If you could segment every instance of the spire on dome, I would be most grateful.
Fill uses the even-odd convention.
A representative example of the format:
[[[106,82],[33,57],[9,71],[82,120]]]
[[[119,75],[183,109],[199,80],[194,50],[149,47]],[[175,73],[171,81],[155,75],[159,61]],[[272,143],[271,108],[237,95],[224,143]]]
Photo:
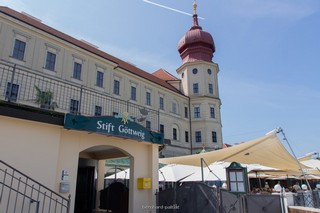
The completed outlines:
[[[180,54],[180,56],[183,62],[184,63],[196,61],[203,61],[212,62],[213,53],[215,52],[215,47],[213,39],[210,33],[203,31],[201,26],[199,26],[198,21],[197,10],[196,12],[197,7],[196,0],[194,0],[193,5],[193,23],[191,27],[186,33],[180,40],[178,44],[178,50]]]
[[[195,0],[193,4],[193,9],[194,13],[192,14],[196,15],[197,14],[196,11],[197,5]]]
[[[198,18],[196,8],[197,10],[197,5],[196,0],[195,0],[193,4],[193,24],[192,28],[196,27],[197,28],[201,28],[198,23]]]

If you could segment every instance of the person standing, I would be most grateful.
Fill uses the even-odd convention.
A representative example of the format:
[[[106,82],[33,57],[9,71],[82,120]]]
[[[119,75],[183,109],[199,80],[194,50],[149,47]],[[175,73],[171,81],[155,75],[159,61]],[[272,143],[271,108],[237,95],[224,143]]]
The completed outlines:
[[[270,188],[267,181],[266,183],[265,181],[265,189],[269,189]]]
[[[293,184],[293,188],[294,192],[302,191],[301,190],[301,188],[298,182],[296,182],[294,186]]]
[[[279,180],[275,186],[274,185],[274,190],[277,192],[281,192],[281,185]]]

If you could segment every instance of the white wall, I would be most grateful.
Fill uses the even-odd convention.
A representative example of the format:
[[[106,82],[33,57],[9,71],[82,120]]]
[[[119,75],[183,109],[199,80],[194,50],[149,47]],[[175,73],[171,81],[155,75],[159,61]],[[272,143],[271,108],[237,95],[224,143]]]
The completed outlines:
[[[61,173],[63,169],[69,171],[70,192],[72,201],[71,206],[73,210],[75,196],[77,172],[78,165],[79,153],[91,147],[98,147],[97,152],[111,146],[121,150],[131,156],[131,174],[129,197],[129,213],[141,212],[142,206],[156,206],[155,192],[158,187],[158,145],[115,137],[96,134],[88,134],[87,132],[67,130],[60,126],[50,125],[43,123],[29,121],[2,116],[0,116],[0,143],[1,147],[0,152],[1,159],[34,179],[57,192],[59,191],[59,184],[61,180]],[[152,178],[152,189],[137,189],[137,178],[146,177]],[[61,194],[66,197],[68,194]]]

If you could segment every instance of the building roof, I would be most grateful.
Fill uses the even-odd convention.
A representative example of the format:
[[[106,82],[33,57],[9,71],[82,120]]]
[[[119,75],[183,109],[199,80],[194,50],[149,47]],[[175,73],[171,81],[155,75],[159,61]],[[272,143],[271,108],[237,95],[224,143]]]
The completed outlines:
[[[165,70],[165,69],[162,68],[153,73],[152,74],[157,77],[163,80],[167,81],[170,80],[168,81],[175,80],[180,80],[174,76]]]
[[[222,148],[225,148],[232,147],[232,145],[224,143]]]
[[[41,21],[34,18],[23,13],[18,12],[7,7],[0,6],[0,12],[11,17],[27,24],[40,30],[56,37],[74,45],[85,50],[94,54],[110,61],[118,65],[117,67],[121,68],[133,74],[148,80],[152,82],[170,90],[177,93],[181,94],[181,92],[170,84],[154,75],[151,74],[133,65],[113,56],[98,49],[87,43],[74,38],[51,27],[42,23]]]

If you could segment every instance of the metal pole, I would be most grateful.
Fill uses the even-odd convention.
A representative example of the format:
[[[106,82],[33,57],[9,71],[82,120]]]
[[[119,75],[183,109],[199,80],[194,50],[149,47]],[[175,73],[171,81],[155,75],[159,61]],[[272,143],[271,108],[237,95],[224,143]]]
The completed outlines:
[[[204,176],[203,165],[203,161],[204,161],[202,157],[201,160],[201,170],[202,182],[204,182]]]
[[[221,181],[220,177],[219,177],[211,170],[209,166],[203,158],[200,159],[202,159],[201,164],[202,166],[201,167],[203,168],[203,163],[205,164],[209,171],[211,173]],[[202,176],[204,180],[204,178],[203,171],[203,170],[202,168]],[[203,183],[204,181],[203,179]]]
[[[283,190],[282,189],[280,193],[281,205],[282,209],[282,213],[286,213],[285,202],[285,198],[284,200],[285,196],[285,191]]]
[[[71,201],[71,194],[69,194],[67,204],[67,213],[71,212],[70,211]]]
[[[308,180],[307,179],[305,172],[303,170],[301,165],[294,152],[289,142],[286,137],[284,131],[283,133],[283,129],[281,127],[276,129],[277,133],[281,132],[283,136],[283,141],[284,139],[287,143],[297,163],[304,177],[306,182],[309,189],[312,190]]]
[[[117,175],[118,165],[115,165],[115,181],[117,181]]]
[[[261,190],[262,188],[261,180],[260,175],[258,178],[258,172],[256,170],[256,177],[257,177],[259,181],[259,186]],[[250,183],[250,179],[248,178],[249,179],[249,183]]]
[[[177,182],[174,182],[174,196],[173,205],[177,205]],[[175,213],[177,212],[177,209],[174,208],[173,211]]]

